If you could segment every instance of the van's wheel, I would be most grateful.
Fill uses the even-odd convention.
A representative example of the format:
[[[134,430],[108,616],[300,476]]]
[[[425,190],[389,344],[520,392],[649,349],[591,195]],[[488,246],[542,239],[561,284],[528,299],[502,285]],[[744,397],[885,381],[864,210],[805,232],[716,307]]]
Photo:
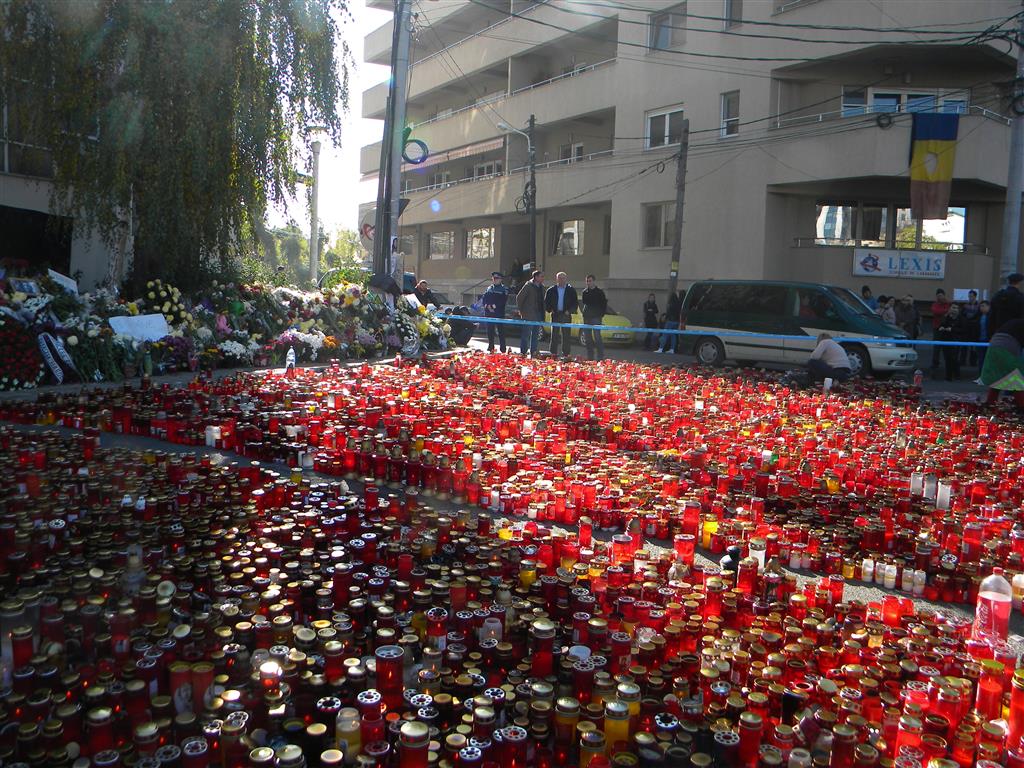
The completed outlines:
[[[697,341],[694,351],[697,360],[700,364],[715,367],[721,366],[724,362],[725,358],[724,348],[720,340],[714,337],[702,337]]]
[[[870,375],[872,371],[870,356],[866,348],[860,344],[842,344],[843,347],[846,352],[851,364],[851,373],[853,377]]]

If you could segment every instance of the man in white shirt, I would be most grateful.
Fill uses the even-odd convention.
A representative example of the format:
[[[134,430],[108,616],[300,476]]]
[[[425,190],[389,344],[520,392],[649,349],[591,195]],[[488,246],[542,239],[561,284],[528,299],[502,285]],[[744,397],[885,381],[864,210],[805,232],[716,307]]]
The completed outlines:
[[[846,352],[828,333],[821,333],[817,338],[817,345],[811,354],[807,364],[810,381],[823,381],[826,377],[841,382],[849,379],[852,372],[850,361]]]

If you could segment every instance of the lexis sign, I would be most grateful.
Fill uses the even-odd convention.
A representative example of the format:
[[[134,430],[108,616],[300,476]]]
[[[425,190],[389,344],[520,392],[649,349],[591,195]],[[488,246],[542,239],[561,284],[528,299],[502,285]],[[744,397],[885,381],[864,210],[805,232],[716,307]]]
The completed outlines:
[[[869,277],[888,277],[930,279],[944,279],[947,253],[940,251],[926,251],[858,248],[853,250],[853,275]]]

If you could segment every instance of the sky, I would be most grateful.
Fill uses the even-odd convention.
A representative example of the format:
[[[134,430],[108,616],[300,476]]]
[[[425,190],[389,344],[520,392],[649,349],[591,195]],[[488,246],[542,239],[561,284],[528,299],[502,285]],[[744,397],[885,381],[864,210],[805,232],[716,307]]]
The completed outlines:
[[[376,181],[360,182],[359,161],[361,147],[381,139],[383,124],[380,120],[365,120],[361,118],[363,91],[387,79],[389,72],[388,67],[363,63],[363,41],[365,36],[388,21],[391,16],[389,12],[365,7],[365,0],[351,0],[352,20],[343,23],[342,34],[350,47],[356,68],[350,74],[350,100],[348,113],[344,116],[341,146],[335,146],[328,140],[323,141],[320,157],[319,217],[327,233],[335,233],[341,229],[358,229],[358,205],[376,197]],[[305,230],[309,228],[309,211],[305,195],[300,185],[298,197],[285,208],[271,210],[268,215],[270,226],[282,226],[293,218]]]

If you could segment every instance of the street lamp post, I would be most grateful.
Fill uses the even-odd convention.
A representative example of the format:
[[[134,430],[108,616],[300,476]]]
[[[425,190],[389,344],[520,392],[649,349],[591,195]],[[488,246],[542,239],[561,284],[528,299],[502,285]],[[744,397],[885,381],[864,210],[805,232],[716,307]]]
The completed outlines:
[[[312,174],[311,205],[310,265],[310,279],[313,286],[318,286],[319,253],[318,198],[319,176],[319,159],[321,144],[320,140],[313,140],[312,145],[313,159]]]
[[[530,216],[530,258],[532,269],[538,269],[537,256],[536,207],[536,157],[534,140],[535,116],[531,113],[526,131],[515,128],[504,122],[498,122],[497,127],[502,131],[508,133],[516,133],[524,137],[527,143],[529,180],[523,197]]]

